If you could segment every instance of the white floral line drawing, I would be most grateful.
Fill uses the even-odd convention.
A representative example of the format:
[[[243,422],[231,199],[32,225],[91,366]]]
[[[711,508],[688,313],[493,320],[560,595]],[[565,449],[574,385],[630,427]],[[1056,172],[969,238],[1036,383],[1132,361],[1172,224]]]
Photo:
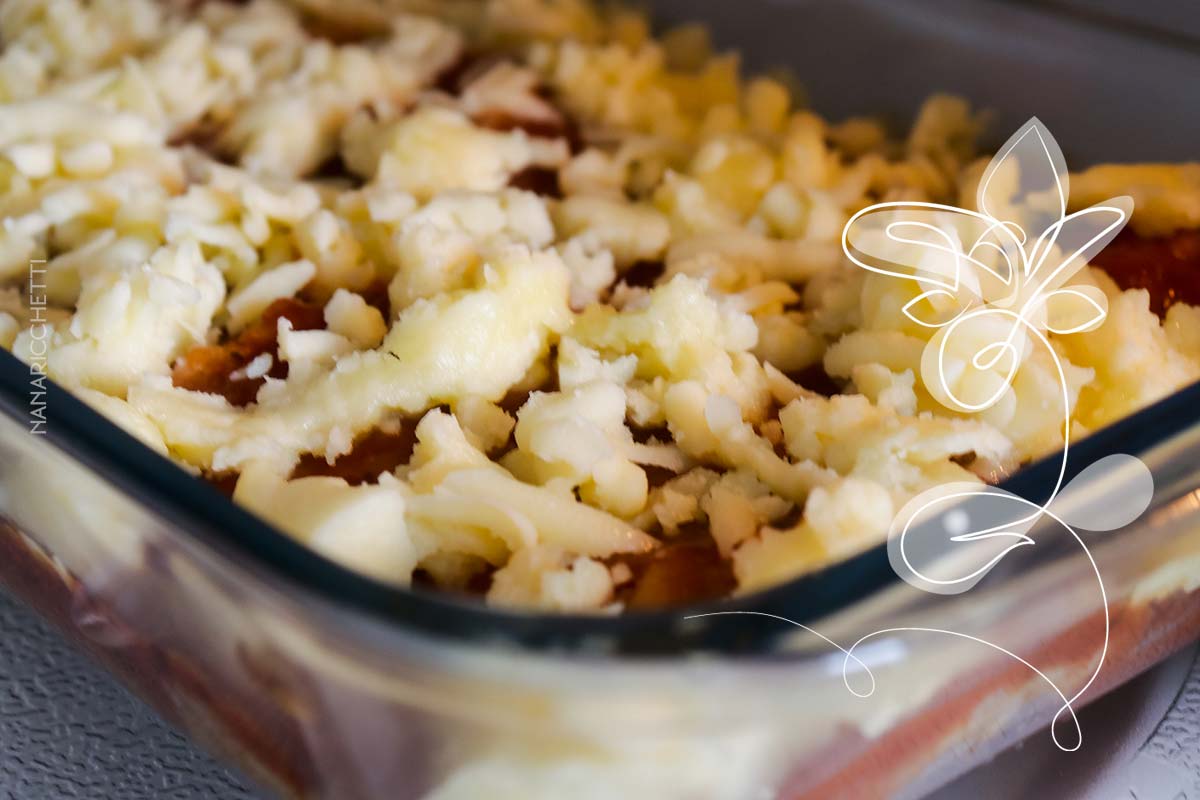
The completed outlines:
[[[921,380],[939,403],[961,414],[980,413],[1004,401],[1015,402],[1015,377],[1036,346],[1048,355],[1058,376],[1063,416],[1063,444],[1055,482],[1045,502],[1036,503],[999,488],[971,483],[946,484],[920,493],[898,511],[888,535],[888,554],[893,568],[904,581],[929,593],[958,594],[970,590],[1012,550],[1036,544],[1027,532],[1044,517],[1069,533],[1085,554],[1097,582],[1104,616],[1104,636],[1097,664],[1085,683],[1070,697],[1032,663],[998,644],[957,631],[924,627],[898,627],[869,632],[846,649],[807,626],[782,617],[748,610],[697,615],[746,614],[772,617],[806,630],[844,653],[843,682],[854,696],[869,697],[875,690],[875,676],[853,652],[866,640],[882,635],[906,632],[938,633],[986,645],[1018,661],[1047,683],[1063,702],[1051,724],[1051,738],[1062,751],[1076,751],[1082,744],[1082,733],[1073,705],[1094,683],[1107,659],[1110,631],[1108,597],[1098,565],[1076,528],[1103,532],[1124,527],[1142,515],[1153,497],[1153,477],[1137,457],[1118,454],[1099,459],[1064,487],[1071,434],[1071,396],[1063,364],[1045,332],[1063,336],[1095,329],[1107,318],[1107,298],[1096,285],[1064,285],[1123,228],[1132,211],[1132,199],[1122,196],[1068,215],[1069,182],[1064,158],[1053,136],[1035,116],[1022,126],[997,153],[980,179],[976,211],[925,202],[884,202],[861,210],[849,220],[843,231],[843,249],[852,263],[874,273],[915,282],[922,291],[900,309],[911,322],[935,331],[922,356]],[[853,660],[872,682],[865,693],[853,690],[847,673]],[[1064,744],[1056,730],[1064,714],[1069,714],[1075,728],[1074,742]],[[1112,490],[1089,497],[1099,485]],[[1051,512],[1051,503],[1066,507]]]
[[[911,626],[880,629],[861,636],[846,649],[813,628],[780,615],[748,610],[738,610],[703,613],[684,618],[693,619],[714,616],[756,616],[777,620],[801,629],[816,636],[844,654],[842,673],[843,684],[850,693],[860,699],[870,698],[876,690],[876,680],[869,666],[853,653],[859,646],[870,639],[888,634],[912,632],[944,634],[975,642],[996,650],[1016,660],[1036,674],[1057,694],[1063,704],[1051,728],[1051,733],[1057,747],[1068,752],[1078,749],[1082,742],[1082,730],[1072,706],[1078,695],[1068,698],[1055,682],[1033,664],[1015,653],[985,639],[945,629]],[[1069,710],[1076,732],[1076,745],[1067,748],[1058,741],[1055,729],[1059,716]],[[849,670],[851,661],[858,665],[858,669],[865,674],[870,683],[868,689],[860,691],[851,686]]]

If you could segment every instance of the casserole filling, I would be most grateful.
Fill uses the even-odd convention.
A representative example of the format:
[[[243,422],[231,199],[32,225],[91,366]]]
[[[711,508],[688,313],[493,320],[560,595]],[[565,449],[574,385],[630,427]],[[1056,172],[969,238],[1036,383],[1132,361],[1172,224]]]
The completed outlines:
[[[1049,353],[1032,354],[1002,402],[971,416],[950,411],[920,385],[920,356],[932,333],[899,313],[920,289],[856,268],[842,255],[841,230],[855,210],[883,200],[918,200],[970,207],[988,157],[976,149],[982,116],[953,96],[930,97],[902,138],[867,117],[831,123],[801,105],[790,80],[740,77],[736,56],[712,53],[702,28],[685,26],[654,39],[640,14],[574,2],[499,0],[406,4],[403,12],[361,2],[164,5],[146,0],[13,0],[0,9],[0,342],[145,442],[326,556],[383,581],[473,591],[500,605],[571,611],[659,606],[760,588],[840,560],[882,540],[898,507],[924,489],[955,480],[993,481],[1064,444],[1059,379]],[[1104,165],[1072,177],[1073,200],[1082,206],[1123,193],[1137,201],[1132,227],[1080,275],[1108,296],[1108,320],[1096,330],[1050,339],[1067,375],[1073,437],[1079,437],[1200,378],[1200,165]]]

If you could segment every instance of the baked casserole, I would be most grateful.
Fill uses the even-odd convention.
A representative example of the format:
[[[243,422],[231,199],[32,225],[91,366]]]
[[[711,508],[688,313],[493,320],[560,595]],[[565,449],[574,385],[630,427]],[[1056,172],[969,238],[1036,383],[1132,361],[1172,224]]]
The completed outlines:
[[[899,313],[920,289],[854,268],[841,249],[842,230],[855,211],[879,201],[929,201],[971,208],[988,156],[979,147],[986,117],[955,96],[931,96],[902,137],[874,118],[830,122],[804,106],[799,85],[786,76],[742,78],[736,56],[714,53],[700,26],[653,34],[641,13],[568,0],[156,4],[153,0],[7,0],[0,11],[0,343],[143,441],[323,555],[384,582],[472,592],[502,606],[605,613],[749,592],[828,565],[882,541],[898,508],[925,489],[954,481],[990,482],[1200,378],[1200,220],[1200,165],[1102,165],[1072,176],[1072,201],[1082,206],[1125,193],[1137,202],[1131,227],[1081,278],[1107,295],[1108,319],[1096,329],[1050,339],[1068,378],[1071,430],[1063,429],[1054,357],[1036,352],[1023,364],[1007,400],[969,416],[946,407],[920,381],[920,356],[932,333]]]

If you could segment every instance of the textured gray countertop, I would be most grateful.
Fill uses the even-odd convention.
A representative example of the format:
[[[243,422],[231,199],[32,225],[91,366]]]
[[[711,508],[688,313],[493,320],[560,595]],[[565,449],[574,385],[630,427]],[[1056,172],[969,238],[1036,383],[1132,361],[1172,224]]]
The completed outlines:
[[[203,797],[236,800],[259,797],[244,787],[243,780],[202,754],[28,610],[0,592],[0,800],[198,800]]]
[[[0,592],[0,800],[182,800],[259,798],[239,777],[200,752],[22,606]],[[1051,797],[1076,800],[1200,800],[1200,667],[1194,647],[1080,713],[1087,741],[1081,753],[1064,754],[1054,750],[1044,732],[937,793],[931,800],[998,800],[1014,797]]]

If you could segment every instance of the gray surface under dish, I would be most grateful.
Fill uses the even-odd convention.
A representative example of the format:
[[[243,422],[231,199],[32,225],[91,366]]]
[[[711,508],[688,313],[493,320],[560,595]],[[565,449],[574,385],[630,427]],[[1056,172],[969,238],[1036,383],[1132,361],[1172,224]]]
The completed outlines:
[[[32,613],[0,591],[0,800],[197,800],[204,798],[247,800],[261,796],[245,788],[244,781],[203,754]]]

